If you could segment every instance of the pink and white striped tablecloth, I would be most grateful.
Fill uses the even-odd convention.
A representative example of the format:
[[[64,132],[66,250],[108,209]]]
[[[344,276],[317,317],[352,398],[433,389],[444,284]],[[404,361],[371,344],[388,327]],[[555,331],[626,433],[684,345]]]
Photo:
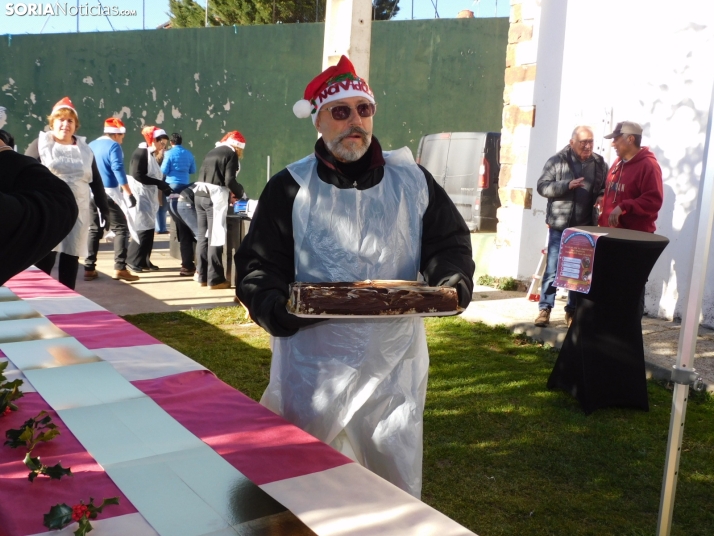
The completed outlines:
[[[63,331],[110,364],[135,387],[149,397],[174,419],[269,495],[284,505],[315,533],[322,535],[459,535],[473,533],[375,475],[224,383],[204,367],[37,270],[30,269],[8,281],[6,287]],[[61,419],[27,381],[18,411],[0,419],[0,432],[16,427],[45,409],[64,432],[52,442],[39,445],[34,452],[49,466],[59,462],[71,467],[74,476],[57,481],[41,477],[30,483],[27,478],[28,471],[15,449],[0,446],[0,536],[46,534],[41,516],[57,503],[73,504],[82,499],[120,496],[120,504],[106,509],[94,526],[93,535],[151,535],[157,533],[72,433],[66,430]],[[47,534],[71,534],[71,526],[61,531]],[[5,361],[3,345],[0,341],[0,361]],[[10,377],[22,377],[20,370],[13,370]]]

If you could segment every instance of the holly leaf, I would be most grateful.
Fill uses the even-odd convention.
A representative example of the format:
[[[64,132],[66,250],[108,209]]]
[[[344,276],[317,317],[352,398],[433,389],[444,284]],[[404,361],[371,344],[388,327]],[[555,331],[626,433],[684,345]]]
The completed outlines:
[[[31,421],[25,423],[21,429],[10,429],[6,431],[6,436],[7,440],[4,444],[13,448],[17,448],[26,445],[27,441],[31,439],[33,434],[31,424],[27,427],[27,423]]]
[[[40,457],[32,458],[28,452],[23,460],[26,466],[30,471],[28,478],[32,483],[36,477],[40,475],[44,475],[48,476],[52,479],[60,480],[64,476],[72,476],[71,468],[63,468],[60,463],[50,467],[41,463]]]
[[[90,513],[90,518],[95,519],[98,513],[101,513],[104,507],[110,505],[119,505],[119,498],[115,497],[106,499],[106,497],[103,501],[99,506],[94,505],[93,498],[90,497],[90,501],[88,505],[88,509]]]
[[[91,525],[86,517],[82,517],[78,523],[79,523],[78,529],[74,533],[75,536],[85,536],[89,532],[93,530]]]
[[[64,476],[72,476],[71,468],[63,468],[59,462],[55,465],[50,467],[44,466],[40,473],[48,476],[52,479],[60,480]]]
[[[51,426],[54,427],[46,432],[42,432],[36,437],[36,442],[45,442],[50,441],[60,434],[60,430],[56,429],[56,425],[47,425],[47,429]]]
[[[57,530],[61,529],[72,522],[72,508],[63,503],[64,504],[58,504],[52,507],[49,512],[43,516],[43,525],[51,530]]]
[[[39,457],[32,458],[29,452],[28,452],[25,457],[23,461],[26,467],[32,471],[38,471],[42,468],[42,464]]]

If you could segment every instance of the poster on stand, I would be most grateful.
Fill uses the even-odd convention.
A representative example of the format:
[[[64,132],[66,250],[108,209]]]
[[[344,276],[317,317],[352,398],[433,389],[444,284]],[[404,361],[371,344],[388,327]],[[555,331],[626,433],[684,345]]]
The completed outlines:
[[[596,244],[598,237],[607,233],[598,234],[586,232],[575,228],[569,228],[563,231],[554,286],[587,294],[591,286]]]

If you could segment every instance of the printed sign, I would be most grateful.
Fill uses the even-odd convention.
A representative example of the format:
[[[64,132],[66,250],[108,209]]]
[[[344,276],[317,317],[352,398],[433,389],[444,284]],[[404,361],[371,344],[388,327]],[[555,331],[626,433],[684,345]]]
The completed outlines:
[[[554,286],[560,288],[585,293],[589,292],[591,284],[596,244],[598,237],[607,233],[597,234],[585,232],[575,228],[569,228],[562,233],[558,264]]]

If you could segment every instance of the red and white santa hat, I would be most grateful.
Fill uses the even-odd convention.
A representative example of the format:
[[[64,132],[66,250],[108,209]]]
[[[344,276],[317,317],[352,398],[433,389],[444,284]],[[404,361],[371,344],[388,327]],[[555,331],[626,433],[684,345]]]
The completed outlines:
[[[104,133],[109,134],[125,134],[126,130],[125,126],[122,121],[118,118],[111,117],[105,120],[104,125]]]
[[[146,141],[147,145],[150,145],[155,140],[161,136],[168,137],[165,131],[155,126],[147,126],[142,129],[141,133]]]
[[[246,141],[243,135],[238,131],[231,131],[226,134],[216,145],[226,145],[237,148],[245,149]]]
[[[76,110],[69,97],[64,97],[55,104],[52,110],[52,116],[57,112],[62,109],[68,109],[73,111],[78,119],[78,114]]]
[[[335,66],[329,67],[311,81],[306,87],[303,99],[295,103],[292,110],[298,118],[311,117],[314,124],[318,113],[322,106],[335,100],[358,96],[367,98],[370,102],[375,103],[374,95],[366,81],[358,77],[350,60],[344,54]]]

